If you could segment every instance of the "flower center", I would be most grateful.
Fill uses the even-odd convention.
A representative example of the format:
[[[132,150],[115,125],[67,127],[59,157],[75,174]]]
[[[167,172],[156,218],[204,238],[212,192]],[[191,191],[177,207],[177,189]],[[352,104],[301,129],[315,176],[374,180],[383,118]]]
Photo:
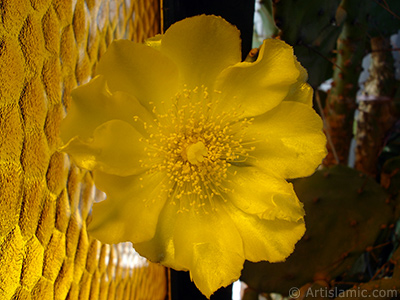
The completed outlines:
[[[203,142],[197,142],[197,143],[189,145],[186,149],[186,156],[188,161],[192,164],[197,165],[202,162],[203,162],[205,157],[208,155],[208,151]]]
[[[170,109],[161,114],[155,106],[153,112],[156,116],[157,129],[156,127],[145,141],[150,145],[147,149],[149,159],[143,162],[143,166],[149,169],[148,173],[163,172],[167,175],[163,184],[172,204],[179,204],[181,212],[191,209],[201,209],[207,212],[214,207],[214,201],[225,200],[227,193],[232,192],[228,186],[229,177],[234,176],[236,172],[227,172],[232,164],[238,165],[245,162],[252,148],[247,149],[243,140],[244,129],[250,124],[252,120],[240,119],[240,112],[233,109],[217,113],[214,106],[218,100],[219,92],[214,92],[211,98],[205,87],[200,89],[186,90],[176,96]]]

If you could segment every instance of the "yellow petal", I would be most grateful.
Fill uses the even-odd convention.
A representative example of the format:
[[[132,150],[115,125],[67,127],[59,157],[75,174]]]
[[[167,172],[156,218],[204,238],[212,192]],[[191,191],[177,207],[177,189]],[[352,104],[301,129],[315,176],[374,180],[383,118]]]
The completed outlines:
[[[163,35],[162,34],[158,34],[153,37],[146,39],[144,42],[146,45],[151,47],[157,50],[160,50],[161,46],[161,41],[163,37]]]
[[[231,218],[235,223],[242,237],[244,248],[245,258],[250,261],[257,262],[263,260],[271,262],[278,262],[283,261],[293,252],[295,244],[303,235],[305,231],[305,227],[303,218],[297,221],[278,220],[280,219],[270,220],[261,219],[254,215],[250,215],[237,208],[228,201],[224,207],[229,214]]]
[[[161,103],[170,101],[171,97],[175,95],[178,85],[178,71],[175,64],[160,52],[152,48],[152,47],[126,40],[119,40],[112,43],[100,60],[95,72],[104,76],[111,91],[123,91],[137,98],[141,104],[151,111],[153,107],[152,101],[158,107],[162,107]]]
[[[218,78],[216,89],[222,92],[219,105],[220,111],[226,110],[226,108],[231,106],[236,107],[243,112],[243,116],[253,116],[261,114],[271,109],[276,106],[285,98],[289,91],[292,84],[296,82],[300,72],[295,62],[292,48],[282,41],[273,39],[267,39],[262,46],[257,61],[253,63],[247,62],[242,62],[235,65],[224,70]]]
[[[298,78],[296,83],[295,83],[290,87],[288,95],[285,97],[284,101],[294,101],[303,103],[311,107],[313,103],[312,101],[313,97],[313,91],[312,87],[308,84],[306,83],[308,76],[306,69],[303,67],[301,65],[296,59],[295,62],[296,66],[300,72],[300,74]]]
[[[195,284],[204,295],[208,297],[219,288],[228,285],[239,278],[244,261],[242,241],[237,229],[232,221],[221,206],[217,206],[217,211],[208,213],[198,213],[192,210],[188,212],[184,212],[178,215],[174,236],[174,243],[176,247],[175,254],[176,259],[188,268]]]
[[[299,201],[293,189],[292,185],[283,179],[277,178],[262,171],[254,167],[233,167],[229,170],[237,174],[231,177],[229,189],[234,190],[229,195],[229,201],[246,213],[258,216],[260,219],[273,220],[278,219],[290,221],[298,221],[304,217],[303,205]]]
[[[160,222],[154,239],[146,243],[134,245],[135,249],[142,255],[147,257],[154,261],[159,262],[167,266],[180,270],[189,270],[192,279],[201,292],[208,297],[219,288],[228,285],[239,278],[244,261],[243,253],[242,240],[235,225],[222,207],[218,204],[217,210],[206,214],[203,212],[190,211],[178,212],[179,207],[168,204],[160,217]]]
[[[256,165],[266,171],[287,179],[308,176],[312,174],[321,163],[326,154],[326,138],[322,131],[322,122],[320,118],[311,107],[302,103],[289,101],[285,101],[274,109],[254,119],[253,124],[248,127],[248,140],[244,142],[254,143],[255,150],[249,153],[253,158],[248,158],[248,163]]]
[[[92,214],[92,220],[89,225],[89,233],[104,243],[118,243],[128,241],[135,243],[143,242],[152,239],[155,233],[160,212],[164,206],[167,198],[163,184],[164,174],[160,173],[146,174],[123,177],[108,174],[95,170],[94,175],[95,186],[107,194],[107,199],[99,203],[94,203]]]
[[[174,231],[176,226],[176,218],[178,213],[179,207],[176,205],[171,204],[171,202],[167,202],[160,213],[159,220],[154,238],[146,242],[136,243],[134,245],[135,250],[141,255],[153,262],[161,263],[165,266],[173,268],[176,270],[188,270],[188,268],[179,263],[175,258],[175,246],[173,240]]]
[[[313,100],[313,91],[312,87],[308,84],[303,82],[298,82],[293,85],[292,86],[288,94],[283,101],[293,101],[302,103],[307,105],[312,108]]]
[[[127,94],[120,92],[112,94],[108,91],[104,76],[97,76],[88,83],[79,87],[71,92],[72,102],[67,115],[61,124],[61,137],[64,143],[66,143],[75,136],[79,136],[83,139],[87,139],[93,136],[93,132],[97,127],[106,122],[113,119],[118,119],[127,122],[136,127],[139,131],[141,126],[136,126],[134,120],[134,116],[138,116],[142,120],[141,125],[144,122],[151,123],[154,118],[135,98]]]
[[[241,60],[241,48],[240,33],[238,29],[220,17],[202,15],[189,18],[174,24],[167,30],[162,39],[161,47],[161,51],[170,57],[178,66],[182,76],[182,82],[191,89],[197,86],[204,85],[211,88],[217,75],[224,69],[231,65],[235,64]]]
[[[113,174],[122,176],[138,174],[145,171],[141,162],[147,158],[145,150],[146,144],[140,140],[143,136],[129,124],[123,121],[117,120],[112,120],[101,125],[94,130],[93,139],[83,140],[78,137],[71,139],[69,143],[62,147],[61,151],[68,153],[79,167],[90,170],[98,170]]]
[[[296,67],[299,71],[300,73],[297,80],[299,82],[307,82],[308,78],[308,74],[306,69],[299,63],[295,57],[295,63]]]

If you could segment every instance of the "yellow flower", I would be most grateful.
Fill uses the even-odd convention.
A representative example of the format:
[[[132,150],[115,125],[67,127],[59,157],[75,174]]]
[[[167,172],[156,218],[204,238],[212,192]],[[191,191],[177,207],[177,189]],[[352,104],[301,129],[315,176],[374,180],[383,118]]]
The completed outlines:
[[[307,74],[297,61],[290,46],[279,40],[269,39],[264,42],[256,62],[241,62],[239,31],[220,17],[202,15],[175,23],[164,35],[150,40],[144,45],[122,40],[113,42],[98,64],[96,77],[87,84],[75,89],[72,95],[73,100],[67,116],[62,125],[62,138],[66,144],[63,148],[78,166],[92,170],[96,186],[107,194],[107,199],[94,205],[89,229],[92,235],[106,243],[132,242],[139,253],[151,260],[179,270],[188,270],[197,287],[208,297],[221,286],[225,286],[239,278],[244,260],[279,262],[289,256],[305,230],[303,209],[290,184],[285,179],[307,176],[313,173],[326,153],[321,120],[312,108],[312,89],[306,82]]]

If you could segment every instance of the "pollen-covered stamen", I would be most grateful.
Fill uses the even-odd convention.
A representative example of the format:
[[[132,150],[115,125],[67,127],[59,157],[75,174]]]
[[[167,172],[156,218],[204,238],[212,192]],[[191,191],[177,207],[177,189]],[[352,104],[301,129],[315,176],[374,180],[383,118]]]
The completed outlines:
[[[172,107],[163,114],[158,113],[155,106],[152,112],[157,116],[155,122],[158,127],[146,141],[149,145],[147,149],[148,159],[143,162],[143,166],[149,168],[149,172],[165,172],[169,182],[168,192],[171,203],[179,205],[181,211],[201,208],[205,213],[215,208],[214,201],[226,201],[226,196],[230,191],[226,183],[234,174],[227,172],[232,163],[239,164],[245,162],[248,156],[249,149],[242,145],[244,130],[252,121],[240,118],[241,113],[234,109],[217,113],[214,108],[221,92],[210,93],[203,87],[191,90],[184,89],[182,93],[177,94]]]

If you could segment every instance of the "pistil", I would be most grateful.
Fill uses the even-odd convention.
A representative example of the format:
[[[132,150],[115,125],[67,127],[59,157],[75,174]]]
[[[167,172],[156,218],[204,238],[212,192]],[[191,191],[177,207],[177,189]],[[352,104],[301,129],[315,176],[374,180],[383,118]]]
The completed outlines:
[[[227,188],[228,170],[232,163],[245,161],[248,156],[248,150],[241,145],[245,127],[251,124],[251,120],[240,120],[240,113],[234,109],[217,114],[211,110],[220,96],[220,92],[210,93],[204,87],[191,90],[185,89],[181,94],[177,94],[172,108],[163,114],[158,114],[155,106],[153,110],[157,118],[158,130],[145,141],[150,145],[147,149],[149,159],[142,165],[150,170],[147,172],[165,172],[168,179],[167,190],[172,204],[179,204],[181,212],[192,208],[201,209],[207,213],[211,209],[215,209],[214,204],[217,199],[224,201],[225,195],[231,191]]]

